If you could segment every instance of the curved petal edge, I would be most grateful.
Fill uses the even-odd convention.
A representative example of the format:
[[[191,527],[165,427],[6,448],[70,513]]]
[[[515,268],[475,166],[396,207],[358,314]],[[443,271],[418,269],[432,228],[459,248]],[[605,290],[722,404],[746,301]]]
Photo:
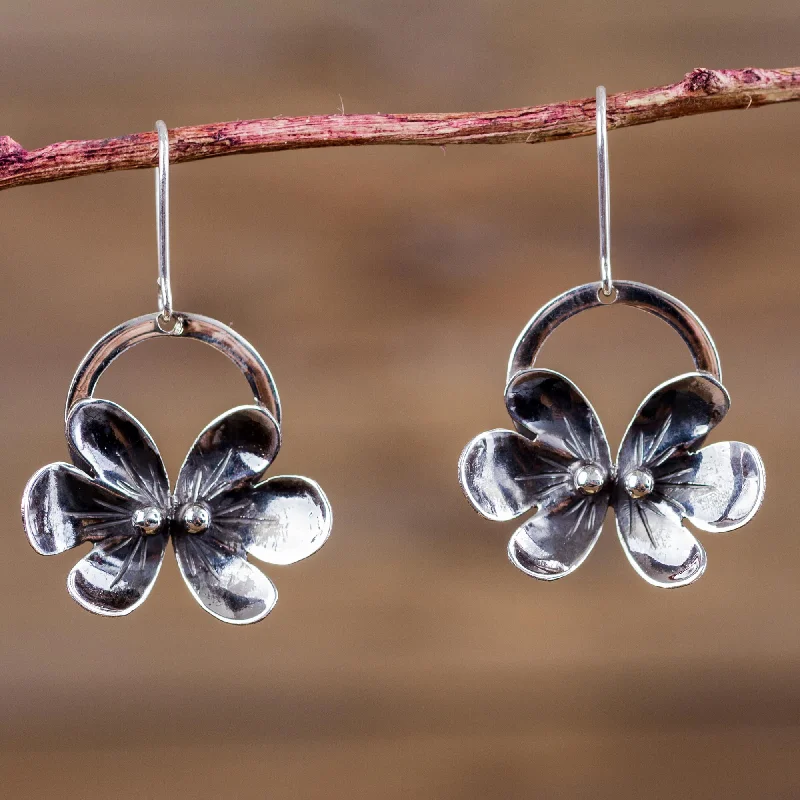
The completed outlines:
[[[175,495],[179,503],[201,499],[210,502],[223,493],[254,484],[271,464],[280,449],[280,428],[273,416],[263,406],[247,405],[230,409],[208,424],[193,443],[180,469],[176,485]]]
[[[110,537],[94,547],[90,553],[75,565],[69,574],[67,584],[69,593],[81,606],[94,613],[105,616],[123,616],[129,614],[146,600],[154,585],[162,564],[168,538],[165,533],[150,536],[136,535],[124,537]]]
[[[271,580],[246,559],[243,549],[230,542],[213,542],[207,537],[188,534],[172,541],[182,576],[193,597],[211,615],[226,623],[241,625],[255,623],[266,617],[272,610],[277,602],[278,596],[277,590]]]
[[[615,504],[615,512],[618,535],[624,551],[629,561],[639,575],[652,585],[661,588],[678,588],[692,583],[704,573],[707,563],[705,550],[687,528],[681,524],[681,518],[672,506],[663,500],[631,500],[620,489]]]
[[[248,553],[266,563],[278,565],[289,565],[309,557],[320,549],[329,538],[333,522],[331,505],[321,487],[313,480],[300,476],[275,476],[252,488],[222,496],[219,503],[213,510],[213,523],[230,536],[238,537]]]
[[[508,554],[511,561],[517,568],[534,578],[550,581],[564,577],[575,571],[586,559],[599,538],[609,503],[608,492],[591,498],[578,496],[558,509],[541,510],[517,529],[509,541]]]
[[[458,478],[465,495],[478,513],[492,521],[509,521],[534,508],[557,504],[573,491],[570,463],[520,433],[503,429],[495,429],[480,434],[467,444],[460,457],[458,467]]]

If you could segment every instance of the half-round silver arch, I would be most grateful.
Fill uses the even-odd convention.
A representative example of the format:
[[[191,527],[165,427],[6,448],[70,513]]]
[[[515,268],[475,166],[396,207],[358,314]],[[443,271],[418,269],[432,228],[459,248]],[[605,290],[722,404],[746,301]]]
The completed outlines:
[[[615,280],[613,285],[618,295],[613,302],[634,306],[659,317],[676,330],[689,348],[697,370],[708,373],[721,382],[721,365],[716,347],[708,331],[700,319],[683,303],[667,293],[653,287],[636,282]],[[601,300],[602,282],[592,282],[572,289],[551,300],[536,313],[523,330],[512,349],[508,368],[507,381],[519,371],[533,366],[539,351],[546,340],[561,323],[584,310],[613,303]]]
[[[182,312],[173,312],[174,327],[168,330],[160,326],[158,313],[147,314],[123,323],[106,334],[88,352],[78,367],[68,392],[65,417],[76,402],[91,396],[102,373],[115,359],[137,344],[152,338],[175,336],[194,339],[204,342],[223,354],[240,369],[250,386],[257,404],[267,409],[279,424],[281,420],[280,400],[274,380],[266,364],[252,345],[238,333],[219,321],[199,315]]]

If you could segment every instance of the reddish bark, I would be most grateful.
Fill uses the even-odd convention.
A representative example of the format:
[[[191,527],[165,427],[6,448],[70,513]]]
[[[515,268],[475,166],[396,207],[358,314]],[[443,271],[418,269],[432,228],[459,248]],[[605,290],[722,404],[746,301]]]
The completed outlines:
[[[595,134],[595,98],[580,100],[500,111],[471,113],[340,115],[314,116],[237,121],[177,128],[170,130],[170,162],[177,163],[234,154],[317,147],[376,144],[419,145],[534,143]],[[723,70],[694,69],[680,83],[608,96],[608,126],[613,129],[714,111],[753,108],[763,105],[800,100],[800,67],[796,68]],[[157,143],[155,130],[108,139],[60,142],[29,152],[8,136],[0,136],[0,189],[58,180],[107,171],[153,167],[157,159]]]

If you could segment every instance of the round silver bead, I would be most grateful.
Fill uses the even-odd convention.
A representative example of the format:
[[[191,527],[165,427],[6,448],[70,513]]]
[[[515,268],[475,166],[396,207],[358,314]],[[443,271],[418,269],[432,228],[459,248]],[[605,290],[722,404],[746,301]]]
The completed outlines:
[[[210,527],[211,518],[210,511],[203,505],[194,503],[188,505],[183,509],[181,517],[185,529],[190,533],[196,534],[205,532]]]
[[[574,484],[576,488],[583,493],[589,495],[595,494],[601,490],[606,482],[607,476],[605,470],[596,463],[589,463],[583,465],[576,470],[574,474]]]
[[[161,527],[164,521],[164,516],[161,510],[154,506],[150,506],[138,509],[133,513],[132,520],[132,525],[140,534],[149,535],[156,533]]]
[[[624,487],[629,496],[634,499],[639,499],[648,495],[653,491],[655,483],[652,473],[648,469],[637,468],[627,473],[624,478]]]

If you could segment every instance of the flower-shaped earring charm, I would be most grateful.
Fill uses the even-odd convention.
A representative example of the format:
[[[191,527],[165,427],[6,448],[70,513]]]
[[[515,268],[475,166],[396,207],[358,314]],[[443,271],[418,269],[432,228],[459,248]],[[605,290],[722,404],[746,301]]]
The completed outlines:
[[[331,530],[331,508],[317,483],[294,475],[260,479],[279,451],[281,432],[271,413],[256,405],[234,408],[212,422],[195,441],[179,472],[175,493],[171,495],[166,470],[152,438],[134,417],[113,402],[89,398],[75,404],[67,419],[67,437],[75,466],[60,462],[43,467],[31,478],[23,497],[23,522],[32,546],[41,554],[53,555],[90,541],[94,549],[75,566],[68,577],[68,591],[81,605],[97,613],[114,616],[128,614],[146,599],[159,572],[168,540],[172,538],[180,570],[192,594],[207,611],[225,622],[246,623],[261,620],[275,605],[278,595],[272,582],[246,559],[248,554],[270,564],[288,565],[311,555],[323,545]]]
[[[550,580],[568,575],[582,563],[598,539],[609,503],[614,506],[621,543],[633,566],[651,584],[666,587],[686,585],[701,575],[707,563],[704,549],[681,523],[684,518],[703,531],[730,531],[748,522],[759,506],[764,492],[764,469],[756,449],[738,442],[723,442],[699,449],[708,433],[726,414],[730,401],[722,385],[706,374],[692,373],[673,379],[654,390],[638,410],[624,438],[615,468],[601,424],[583,394],[565,377],[549,370],[533,369],[517,373],[506,389],[507,410],[521,432],[494,430],[480,435],[465,448],[458,469],[463,489],[476,509],[491,520],[511,520],[535,508],[537,512],[512,535],[508,552],[513,564],[534,577]]]
[[[632,565],[645,580],[659,587],[681,587],[699,578],[706,566],[706,552],[683,523],[685,519],[701,530],[713,532],[731,531],[749,522],[761,504],[765,486],[765,469],[756,448],[739,442],[724,442],[702,447],[705,438],[727,413],[730,402],[727,392],[712,372],[719,374],[718,358],[709,335],[689,309],[661,291],[629,282],[618,282],[619,300],[653,312],[670,322],[691,344],[696,363],[706,369],[680,376],[657,387],[641,405],[624,436],[615,465],[600,422],[586,398],[569,379],[553,371],[530,367],[542,343],[559,323],[583,308],[599,305],[597,283],[577,288],[547,304],[531,321],[512,351],[505,403],[517,430],[491,430],[476,437],[465,448],[459,462],[459,480],[468,499],[483,516],[500,522],[536,512],[513,533],[508,550],[512,563],[533,577],[551,581],[571,573],[583,562],[598,539],[609,504],[614,508],[619,538]]]

